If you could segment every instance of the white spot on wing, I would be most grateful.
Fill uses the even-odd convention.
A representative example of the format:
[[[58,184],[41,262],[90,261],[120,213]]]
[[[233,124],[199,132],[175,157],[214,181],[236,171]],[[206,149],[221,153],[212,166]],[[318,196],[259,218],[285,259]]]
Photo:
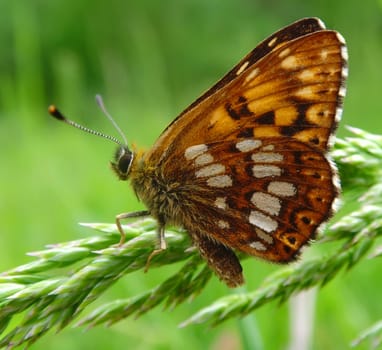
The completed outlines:
[[[252,80],[258,75],[260,70],[259,69],[257,66],[256,68],[255,68],[246,76],[245,81],[248,82]]]
[[[259,140],[250,139],[246,139],[237,143],[236,146],[237,149],[242,152],[247,152],[255,149],[258,148],[262,145],[262,142]]]
[[[237,69],[236,75],[240,75],[247,67],[249,65],[249,61],[247,61],[243,63],[238,70]]]
[[[340,85],[340,88],[338,92],[338,95],[342,97],[345,97],[346,93],[346,88],[343,84],[341,87]]]
[[[225,210],[227,208],[226,197],[217,197],[214,203],[214,204],[217,208]]]
[[[345,66],[342,68],[341,75],[343,80],[345,80],[348,76],[348,70],[347,66]]]
[[[225,166],[221,164],[217,163],[218,164],[214,164],[208,165],[204,167],[197,171],[196,171],[195,175],[197,178],[204,177],[210,177],[215,175],[220,174],[225,172]]]
[[[272,144],[268,144],[270,145],[267,145],[263,147],[262,146],[262,150],[267,151],[273,151],[274,149],[274,145]]]
[[[298,89],[295,93],[295,94],[297,97],[306,98],[311,98],[314,94],[315,96],[315,91],[313,90],[311,86],[305,86],[305,87]]]
[[[249,244],[250,247],[256,249],[254,250],[263,251],[267,250],[267,248],[262,242],[258,241],[254,241]]]
[[[298,77],[301,81],[306,82],[310,82],[315,78],[315,74],[313,70],[305,69],[298,74]]]
[[[344,38],[340,33],[336,32],[336,35],[341,44],[343,44],[345,47],[346,43],[346,42]]]
[[[258,237],[264,241],[269,244],[273,244],[274,243],[273,238],[272,236],[266,233],[262,230],[258,229],[260,228],[255,228],[255,231]]]
[[[249,222],[252,224],[269,233],[274,231],[276,230],[278,225],[277,221],[276,221],[270,217],[258,211],[252,210],[250,213],[249,218]]]
[[[266,193],[260,192],[254,192],[251,198],[251,201],[258,209],[271,215],[279,215],[281,207],[281,202],[278,198]]]
[[[262,152],[257,152],[259,153],[254,153],[251,157],[254,162],[263,163],[263,162],[266,163],[279,162],[283,161],[283,155],[278,153]]]
[[[287,48],[285,49],[280,52],[278,56],[280,57],[278,58],[283,58],[289,55],[291,50],[289,49],[291,48]]]
[[[212,162],[213,162],[214,158],[213,157],[210,153],[204,153],[195,158],[195,164],[196,166],[200,166],[208,164]]]
[[[348,53],[347,48],[345,44],[345,42],[343,42],[343,45],[341,47],[341,57],[346,61],[348,61]],[[337,36],[339,36],[344,40],[342,36],[338,33],[337,32]]]
[[[342,119],[341,118],[343,110],[341,107],[337,107],[336,109],[335,116],[335,121],[338,122]]]
[[[285,197],[294,196],[296,193],[296,188],[294,184],[286,182],[280,181],[273,181],[268,184],[267,190],[268,192],[278,196]]]
[[[278,36],[275,37],[271,40],[269,41],[268,46],[270,47],[274,46],[274,45],[276,42],[278,38],[276,37]]]
[[[197,145],[191,146],[186,149],[184,154],[186,158],[186,159],[190,160],[193,159],[206,152],[208,148],[207,145],[203,144],[201,144]]]
[[[281,62],[281,66],[283,69],[290,70],[298,68],[298,64],[297,60],[295,56],[292,55],[287,57]]]
[[[327,59],[329,52],[328,54],[328,50],[322,49],[320,53],[321,59],[325,61]]]
[[[252,169],[254,177],[259,178],[269,177],[280,176],[282,171],[281,170],[279,167],[271,165],[254,165]]]
[[[224,220],[219,220],[218,223],[219,228],[224,229],[228,229],[230,226],[228,222]]]
[[[211,187],[223,188],[232,186],[232,179],[230,176],[226,175],[219,175],[209,178],[207,181],[207,185]]]
[[[317,18],[314,19],[316,20],[318,25],[323,29],[326,29],[326,27],[324,23],[321,19]]]

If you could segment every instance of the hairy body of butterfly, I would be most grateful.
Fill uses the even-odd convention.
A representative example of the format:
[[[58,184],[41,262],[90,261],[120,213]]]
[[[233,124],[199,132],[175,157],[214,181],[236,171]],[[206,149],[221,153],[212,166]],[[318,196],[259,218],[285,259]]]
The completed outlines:
[[[116,221],[123,238],[124,234],[120,221],[125,218],[150,215],[158,221],[159,248],[151,256],[166,248],[164,232],[166,224],[183,226],[189,233],[195,245],[219,278],[232,288],[244,282],[241,265],[235,254],[235,250],[273,262],[286,263],[295,260],[303,246],[315,237],[318,227],[332,215],[334,202],[339,192],[339,184],[334,166],[327,155],[337,125],[341,115],[347,72],[347,52],[345,42],[339,33],[327,29],[318,18],[305,18],[276,32],[257,46],[217,83],[193,103],[171,123],[147,153],[133,152],[125,145],[119,148],[112,166],[120,179],[130,181],[138,197],[147,207],[147,211],[117,215]],[[51,113],[59,119],[65,119],[53,106]]]

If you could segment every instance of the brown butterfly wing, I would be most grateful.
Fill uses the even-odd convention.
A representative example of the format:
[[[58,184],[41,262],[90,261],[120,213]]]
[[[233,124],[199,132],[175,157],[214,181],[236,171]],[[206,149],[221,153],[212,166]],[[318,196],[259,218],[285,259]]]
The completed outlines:
[[[223,141],[206,145],[203,152],[188,153],[186,158],[181,161],[184,187],[190,189],[184,200],[188,207],[184,224],[190,233],[195,230],[225,245],[268,260],[278,262],[287,262],[294,258],[305,243],[313,237],[319,225],[331,215],[333,201],[337,195],[337,189],[334,180],[335,174],[325,155],[308,145],[284,137],[258,139],[242,139],[238,142]]]

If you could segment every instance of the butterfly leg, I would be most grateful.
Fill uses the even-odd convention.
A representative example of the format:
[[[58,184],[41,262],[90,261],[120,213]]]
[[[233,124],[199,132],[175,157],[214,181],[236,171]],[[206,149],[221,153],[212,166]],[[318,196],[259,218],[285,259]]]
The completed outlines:
[[[127,219],[130,218],[134,218],[148,216],[150,215],[150,212],[145,210],[144,211],[140,211],[127,213],[122,213],[116,216],[116,224],[119,232],[121,236],[120,239],[120,243],[119,241],[118,246],[120,246],[124,243],[126,239],[126,235],[123,229],[121,224],[121,220]]]
[[[198,232],[190,232],[192,238],[194,243],[199,250],[201,255],[207,262],[211,269],[216,273],[219,278],[226,283],[228,287],[233,288],[241,285],[245,282],[242,273],[242,267],[235,253],[229,248],[221,244]]]
[[[158,217],[158,222],[157,235],[159,242],[159,247],[152,251],[147,260],[144,272],[147,272],[149,268],[151,260],[154,256],[159,254],[168,248],[165,239],[165,223],[163,219],[159,218]]]

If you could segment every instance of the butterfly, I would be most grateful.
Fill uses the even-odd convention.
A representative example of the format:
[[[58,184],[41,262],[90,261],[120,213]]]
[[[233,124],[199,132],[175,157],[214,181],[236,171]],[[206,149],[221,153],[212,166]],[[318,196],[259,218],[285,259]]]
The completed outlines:
[[[166,249],[165,231],[166,225],[178,225],[184,227],[202,256],[216,275],[230,287],[236,287],[244,283],[242,267],[235,252],[241,252],[276,263],[287,263],[296,259],[304,246],[313,239],[320,225],[333,214],[333,204],[339,193],[339,182],[334,165],[327,155],[341,114],[347,75],[347,51],[344,39],[338,32],[326,29],[322,21],[317,18],[304,18],[278,31],[259,44],[219,81],[181,113],[164,131],[151,149],[146,152],[130,150],[126,144],[120,144],[111,166],[121,180],[129,180],[137,196],[146,206],[148,210],[121,214],[116,217],[117,226],[124,237],[121,219],[150,215],[157,220],[159,245],[150,258]],[[52,105],[50,111],[57,119],[69,121]]]

